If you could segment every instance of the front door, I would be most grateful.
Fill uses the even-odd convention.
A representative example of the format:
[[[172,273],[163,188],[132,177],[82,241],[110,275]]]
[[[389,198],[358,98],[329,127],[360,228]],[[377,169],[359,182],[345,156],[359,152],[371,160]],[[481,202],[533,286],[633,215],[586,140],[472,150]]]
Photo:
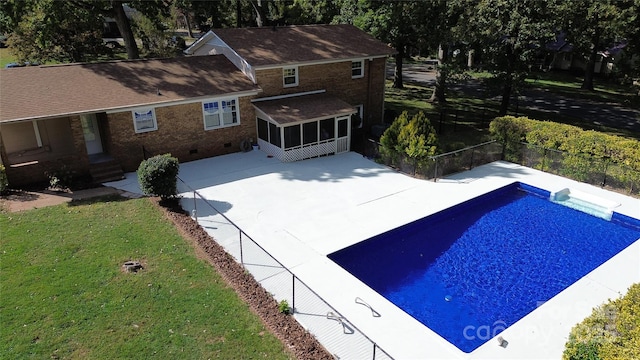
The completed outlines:
[[[85,142],[88,155],[98,154],[103,152],[102,142],[98,125],[97,119],[95,114],[91,114],[87,115],[82,115],[81,118],[82,125]]]
[[[346,117],[336,118],[336,154],[349,151],[350,143],[350,116]]]

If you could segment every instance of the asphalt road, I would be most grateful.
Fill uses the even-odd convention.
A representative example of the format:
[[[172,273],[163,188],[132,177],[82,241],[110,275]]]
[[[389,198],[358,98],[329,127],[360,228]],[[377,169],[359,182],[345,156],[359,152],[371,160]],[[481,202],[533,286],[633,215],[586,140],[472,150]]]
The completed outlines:
[[[541,89],[527,88],[522,91],[518,100],[518,106],[549,113],[586,120],[598,125],[629,130],[640,133],[640,110],[632,109],[617,103],[597,102],[591,100],[577,99],[567,97]],[[427,66],[418,64],[403,65],[403,80],[407,82],[413,82],[428,86],[433,86],[435,82],[435,72],[428,70]],[[453,87],[473,96],[484,98],[482,86],[479,81],[471,80]],[[387,74],[389,78],[393,78],[393,66],[388,66]]]

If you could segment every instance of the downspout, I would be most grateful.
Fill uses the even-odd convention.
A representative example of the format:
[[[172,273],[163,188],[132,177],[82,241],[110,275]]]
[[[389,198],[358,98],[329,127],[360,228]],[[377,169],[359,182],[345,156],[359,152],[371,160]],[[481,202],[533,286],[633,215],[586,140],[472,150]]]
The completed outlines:
[[[364,112],[366,108],[367,119],[367,126],[365,129],[364,124],[362,124],[363,130],[367,130],[366,131],[366,132],[370,132],[371,125],[370,120],[371,122],[371,111],[369,110],[371,105],[371,67],[373,60],[374,59],[369,59],[368,62],[367,85],[367,89],[366,106],[364,110],[363,108],[363,112]],[[364,113],[361,120],[362,121],[364,122]],[[363,131],[363,135],[364,133],[365,131]]]

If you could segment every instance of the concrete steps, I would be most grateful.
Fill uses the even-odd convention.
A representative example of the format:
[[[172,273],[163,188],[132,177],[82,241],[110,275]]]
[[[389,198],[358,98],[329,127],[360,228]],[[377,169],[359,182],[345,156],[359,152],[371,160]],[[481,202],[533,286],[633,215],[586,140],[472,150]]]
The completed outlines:
[[[121,166],[118,162],[114,160],[99,162],[90,164],[89,172],[91,176],[94,183],[100,183],[120,180],[124,178],[124,173]]]

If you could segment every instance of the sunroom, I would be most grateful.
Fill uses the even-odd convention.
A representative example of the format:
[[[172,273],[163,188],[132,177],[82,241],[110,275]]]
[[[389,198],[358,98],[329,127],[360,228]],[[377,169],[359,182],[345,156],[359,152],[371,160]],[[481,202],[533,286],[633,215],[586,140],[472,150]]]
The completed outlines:
[[[321,92],[315,92],[293,96],[265,98],[252,100],[256,111],[257,123],[258,145],[262,151],[284,162],[289,162],[346,152],[350,151],[351,129],[351,116],[358,111],[355,107],[334,96]]]

